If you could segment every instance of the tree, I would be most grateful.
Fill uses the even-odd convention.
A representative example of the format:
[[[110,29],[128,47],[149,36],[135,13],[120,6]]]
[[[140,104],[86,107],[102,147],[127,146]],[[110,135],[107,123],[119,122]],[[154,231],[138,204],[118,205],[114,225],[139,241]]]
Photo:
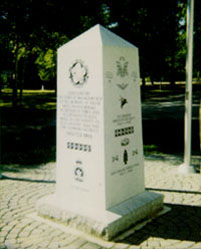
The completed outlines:
[[[16,107],[18,102],[17,97],[17,88],[20,87],[20,100],[22,97],[22,90],[23,88],[22,83],[24,82],[19,80],[19,64],[21,59],[27,57],[27,53],[31,50],[31,35],[29,29],[31,24],[30,11],[31,13],[30,7],[31,1],[27,0],[17,1],[19,2],[13,0],[9,1],[1,1],[0,6],[0,24],[1,32],[7,39],[10,46],[10,50],[13,55],[13,69],[15,73],[15,79],[13,82],[13,107]]]
[[[111,0],[107,2],[110,9],[111,17],[111,21],[116,24],[114,30],[126,39],[137,46],[139,49],[140,59],[141,77],[145,80],[146,77],[150,77],[152,81],[156,80],[167,79],[173,83],[178,76],[178,72],[184,72],[185,59],[183,50],[185,45],[183,33],[184,33],[184,23],[182,23],[183,14],[183,10],[185,7],[185,0],[156,1],[143,0],[141,1],[135,1],[129,0],[118,2]],[[182,53],[180,52],[182,48]]]
[[[56,49],[66,41],[73,38],[96,23],[97,22],[106,23],[108,14],[106,10],[106,6],[99,0],[94,1],[90,0],[80,1],[82,0],[68,2],[59,0],[43,0],[39,1],[25,0],[18,1],[12,0],[8,1],[2,0],[0,4],[0,24],[1,32],[7,39],[10,45],[10,51],[13,57],[13,62],[12,66],[15,73],[15,80],[13,83],[13,106],[15,107],[18,101],[17,96],[17,88],[20,88],[20,103],[22,99],[22,93],[24,81],[25,69],[30,61],[30,57],[36,56],[35,64],[37,65],[39,77],[44,81],[51,80],[55,78],[56,65],[55,61],[56,55]]]
[[[40,78],[43,82],[47,82],[56,81],[56,56],[57,48],[61,45],[65,43],[69,40],[66,35],[57,33],[59,32],[47,33],[47,31],[45,35],[49,37],[49,40],[54,41],[49,46],[48,48],[38,47],[36,48],[38,57],[37,58],[35,61],[35,65],[36,64],[38,69],[38,73]]]
[[[56,49],[64,43],[78,35],[92,26],[98,23],[102,24],[132,43],[139,48],[141,76],[144,81],[148,76],[152,81],[167,80],[173,83],[176,80],[184,77],[185,63],[185,30],[186,0],[171,0],[167,1],[153,0],[155,1],[143,0],[139,1],[133,0],[116,1],[114,0],[89,0],[65,1],[43,0],[39,1],[25,0],[18,1],[12,0],[8,1],[2,0],[0,4],[0,19],[1,37],[7,40],[7,47],[6,52],[12,60],[10,58],[8,65],[12,64],[12,68],[15,72],[16,79],[13,88],[14,103],[16,102],[17,88],[20,88],[22,93],[24,77],[27,65],[35,61],[30,67],[37,66],[38,74],[41,80],[46,82],[55,79],[56,65]],[[198,52],[201,34],[200,27],[200,19],[195,26],[195,48]],[[200,60],[197,55],[195,59],[195,67],[198,75],[200,71]],[[200,15],[200,10],[196,12],[196,18],[198,19]],[[0,44],[2,45],[2,38],[0,38]],[[197,6],[201,5],[198,0]]]
[[[201,1],[197,1],[199,0],[195,1],[194,14],[194,58],[193,56],[194,62],[193,72],[195,76],[198,80],[199,79],[201,78],[201,17]]]

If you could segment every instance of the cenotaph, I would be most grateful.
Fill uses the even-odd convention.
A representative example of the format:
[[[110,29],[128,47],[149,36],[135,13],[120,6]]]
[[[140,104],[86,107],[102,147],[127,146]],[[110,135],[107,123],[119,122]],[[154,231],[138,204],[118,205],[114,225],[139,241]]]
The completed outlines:
[[[56,189],[55,194],[42,198],[37,204],[37,211],[39,215],[54,219],[84,232],[110,240],[123,231],[142,220],[148,219],[152,217],[163,208],[163,196],[156,193],[145,191],[144,176],[142,134],[139,74],[139,65],[138,48],[106,29],[100,25],[96,25],[87,31],[58,49],[57,94],[57,142],[56,177]]]

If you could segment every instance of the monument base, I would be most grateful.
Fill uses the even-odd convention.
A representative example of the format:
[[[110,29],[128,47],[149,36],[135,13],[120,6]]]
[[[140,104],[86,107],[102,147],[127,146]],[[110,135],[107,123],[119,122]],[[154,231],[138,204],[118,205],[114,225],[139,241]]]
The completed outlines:
[[[79,211],[70,205],[65,205],[66,201],[60,201],[56,195],[47,196],[38,201],[36,208],[38,215],[47,218],[57,221],[61,223],[77,229],[81,231],[101,238],[105,240],[111,240],[122,232],[134,225],[147,219],[153,218],[157,213],[163,209],[163,195],[156,193],[146,191],[132,198],[109,209],[101,211],[97,210],[93,212],[92,210],[85,210],[80,205]]]
[[[186,174],[191,174],[196,173],[196,171],[194,167],[195,166],[188,165],[184,163],[180,165],[178,169],[179,173]]]

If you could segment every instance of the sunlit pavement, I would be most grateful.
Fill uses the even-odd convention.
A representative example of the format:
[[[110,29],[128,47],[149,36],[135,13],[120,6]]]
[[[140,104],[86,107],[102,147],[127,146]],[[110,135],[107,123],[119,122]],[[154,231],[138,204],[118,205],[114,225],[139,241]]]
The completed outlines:
[[[162,193],[164,196],[164,202],[165,206],[170,207],[170,211],[153,220],[141,229],[133,233],[119,242],[103,242],[76,234],[72,234],[59,226],[55,226],[52,222],[47,222],[43,219],[37,218],[35,207],[37,200],[44,196],[53,193],[55,189],[55,164],[51,163],[28,169],[23,169],[19,171],[19,167],[4,167],[2,173],[3,177],[0,181],[0,248],[18,249],[25,248],[33,249],[44,248],[52,249],[63,248],[74,249],[78,248],[87,249],[109,248],[118,249],[125,248],[129,249],[136,248],[201,248],[201,177],[200,173],[184,175],[178,173],[178,167],[182,162],[182,158],[178,156],[162,155],[150,155],[145,158],[145,182],[147,190]],[[200,157],[194,160],[199,166]]]

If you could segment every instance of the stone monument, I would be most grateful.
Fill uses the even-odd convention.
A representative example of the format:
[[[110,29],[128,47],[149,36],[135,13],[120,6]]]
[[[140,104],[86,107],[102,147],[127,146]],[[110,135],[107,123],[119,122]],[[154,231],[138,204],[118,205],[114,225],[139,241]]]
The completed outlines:
[[[145,191],[144,182],[143,150],[142,139],[141,110],[139,76],[139,64],[138,49],[130,43],[111,32],[100,25],[97,25],[87,31],[58,49],[57,94],[57,151],[56,190],[54,195],[43,198],[37,204],[37,210],[39,215],[55,219],[83,231],[109,240],[132,225],[154,215],[163,208],[163,196],[159,194]]]

